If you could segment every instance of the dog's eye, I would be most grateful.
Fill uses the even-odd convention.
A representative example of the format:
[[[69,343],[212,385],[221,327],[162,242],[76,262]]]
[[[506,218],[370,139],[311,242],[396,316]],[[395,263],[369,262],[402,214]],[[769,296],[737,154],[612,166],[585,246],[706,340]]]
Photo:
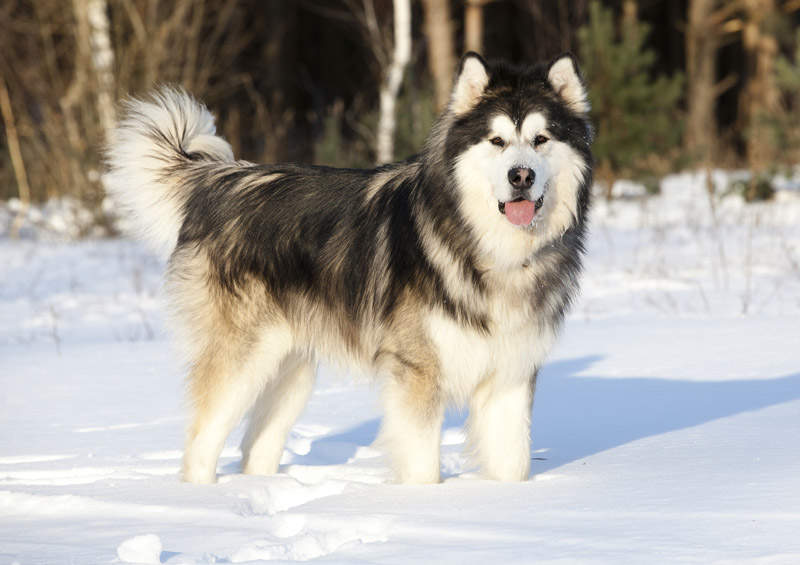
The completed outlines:
[[[489,141],[494,145],[499,147],[503,147],[505,146],[505,142],[501,137],[497,136],[493,138]]]
[[[543,135],[537,135],[534,139],[534,146],[537,147],[545,143],[549,140],[549,138]]]

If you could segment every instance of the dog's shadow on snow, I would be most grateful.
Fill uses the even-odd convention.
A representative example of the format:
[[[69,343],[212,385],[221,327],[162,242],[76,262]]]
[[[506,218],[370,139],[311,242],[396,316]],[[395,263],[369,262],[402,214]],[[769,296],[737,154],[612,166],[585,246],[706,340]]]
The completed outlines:
[[[308,453],[303,455],[294,454],[291,464],[312,465],[344,464],[354,458],[359,448],[370,446],[376,439],[380,425],[380,419],[369,419],[349,429],[331,435],[318,438],[314,440]]]
[[[769,379],[706,382],[646,378],[610,378],[587,375],[601,356],[589,356],[549,363],[540,371],[532,421],[533,449],[532,474],[539,474],[602,451],[640,439],[698,425],[706,422],[800,398],[800,373]],[[312,465],[344,464],[351,461],[360,447],[370,446],[377,436],[380,425],[379,419],[370,419],[348,430],[315,439],[308,454],[295,456],[291,464]],[[461,427],[464,423],[465,414],[449,411],[443,428]]]
[[[711,381],[692,381],[646,378],[612,378],[587,376],[593,364],[603,358],[598,355],[548,363],[540,373],[534,407],[532,428],[534,456],[531,473],[538,474],[596,453],[640,439],[694,426],[743,412],[755,410],[800,398],[800,372],[772,379]]]

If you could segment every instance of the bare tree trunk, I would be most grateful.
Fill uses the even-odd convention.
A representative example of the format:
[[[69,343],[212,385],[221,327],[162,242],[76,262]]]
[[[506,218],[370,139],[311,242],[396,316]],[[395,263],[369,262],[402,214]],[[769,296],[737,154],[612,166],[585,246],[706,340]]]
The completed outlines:
[[[87,79],[92,76],[96,92],[95,104],[101,127],[105,133],[113,128],[115,120],[113,67],[114,57],[111,45],[106,0],[73,0],[73,9],[76,21],[77,58],[76,63],[76,83],[80,83],[80,89],[85,92]]]
[[[383,84],[380,91],[380,106],[377,136],[377,164],[387,163],[394,159],[394,137],[396,125],[395,107],[405,68],[411,58],[411,15],[410,0],[394,0],[394,48],[391,62],[387,70]]]
[[[5,81],[0,76],[0,111],[2,115],[10,157],[17,182],[19,196],[21,203],[20,209],[10,229],[11,238],[17,238],[25,213],[30,203],[30,190],[25,167],[21,151],[13,110]]]
[[[630,27],[636,24],[638,20],[638,4],[637,0],[623,0],[623,13],[622,18],[623,26],[627,26]]]
[[[779,92],[775,83],[774,65],[778,50],[777,40],[773,34],[765,28],[765,23],[772,21],[776,9],[774,0],[745,0],[746,20],[743,31],[743,44],[746,52],[750,75],[747,85],[742,109],[747,127],[747,136],[746,143],[748,164],[752,174],[749,192],[753,192],[760,173],[765,171],[775,158],[775,149],[767,119],[775,114],[779,108]]]
[[[482,53],[483,45],[483,7],[487,0],[465,0],[464,33],[464,50]]]
[[[110,26],[108,17],[106,0],[86,0],[86,10],[88,18],[91,62],[97,83],[97,108],[101,125],[106,135],[111,131],[115,124],[114,89],[114,79],[113,72],[114,56],[109,32]]]
[[[453,32],[449,0],[423,0],[425,19],[425,30],[428,46],[428,65],[434,80],[437,111],[441,111],[448,103],[455,63]]]
[[[90,48],[90,31],[85,1],[79,0],[73,0],[73,13],[75,21],[75,41],[74,70],[73,77],[67,90],[59,101],[63,117],[67,138],[72,156],[69,160],[71,190],[82,199],[86,197],[87,191],[85,171],[83,167],[83,160],[87,147],[87,137],[81,127],[79,120],[80,113],[79,109],[84,100],[91,96],[89,69],[88,61],[91,57]]]
[[[688,111],[684,143],[689,155],[698,158],[702,166],[708,166],[715,157],[717,134],[715,115],[715,59],[717,47],[717,35],[711,24],[711,18],[715,0],[690,0],[686,38],[687,95]]]

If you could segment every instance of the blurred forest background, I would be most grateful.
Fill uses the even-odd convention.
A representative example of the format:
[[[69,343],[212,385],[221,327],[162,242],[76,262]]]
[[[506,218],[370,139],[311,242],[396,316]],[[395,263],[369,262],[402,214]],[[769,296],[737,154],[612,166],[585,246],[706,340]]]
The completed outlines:
[[[218,131],[231,142],[237,157],[260,162],[294,161],[341,166],[364,166],[409,156],[419,149],[446,97],[459,56],[467,50],[526,64],[549,59],[566,50],[578,55],[589,88],[596,133],[597,182],[608,191],[616,178],[636,179],[655,191],[661,176],[680,169],[718,167],[752,170],[752,180],[742,188],[749,200],[770,196],[770,175],[800,161],[800,0],[557,0],[236,0],[0,0],[0,106],[4,136],[0,137],[0,197],[35,201],[70,195],[99,210],[103,198],[101,150],[106,133],[114,122],[116,102],[127,95],[143,94],[157,83],[179,83],[208,105],[218,118]]]

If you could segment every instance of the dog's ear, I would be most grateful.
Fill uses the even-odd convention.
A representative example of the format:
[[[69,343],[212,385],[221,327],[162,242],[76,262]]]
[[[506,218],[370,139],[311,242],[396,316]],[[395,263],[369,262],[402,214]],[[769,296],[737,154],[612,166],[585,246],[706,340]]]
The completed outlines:
[[[554,59],[550,64],[548,70],[548,81],[558,95],[574,110],[581,113],[585,113],[589,111],[590,107],[585,87],[577,65],[577,61],[573,55],[569,53],[565,53]]]
[[[489,76],[486,64],[482,57],[474,52],[469,52],[462,58],[451,97],[450,107],[456,115],[463,114],[474,107],[483,93],[489,82]]]

